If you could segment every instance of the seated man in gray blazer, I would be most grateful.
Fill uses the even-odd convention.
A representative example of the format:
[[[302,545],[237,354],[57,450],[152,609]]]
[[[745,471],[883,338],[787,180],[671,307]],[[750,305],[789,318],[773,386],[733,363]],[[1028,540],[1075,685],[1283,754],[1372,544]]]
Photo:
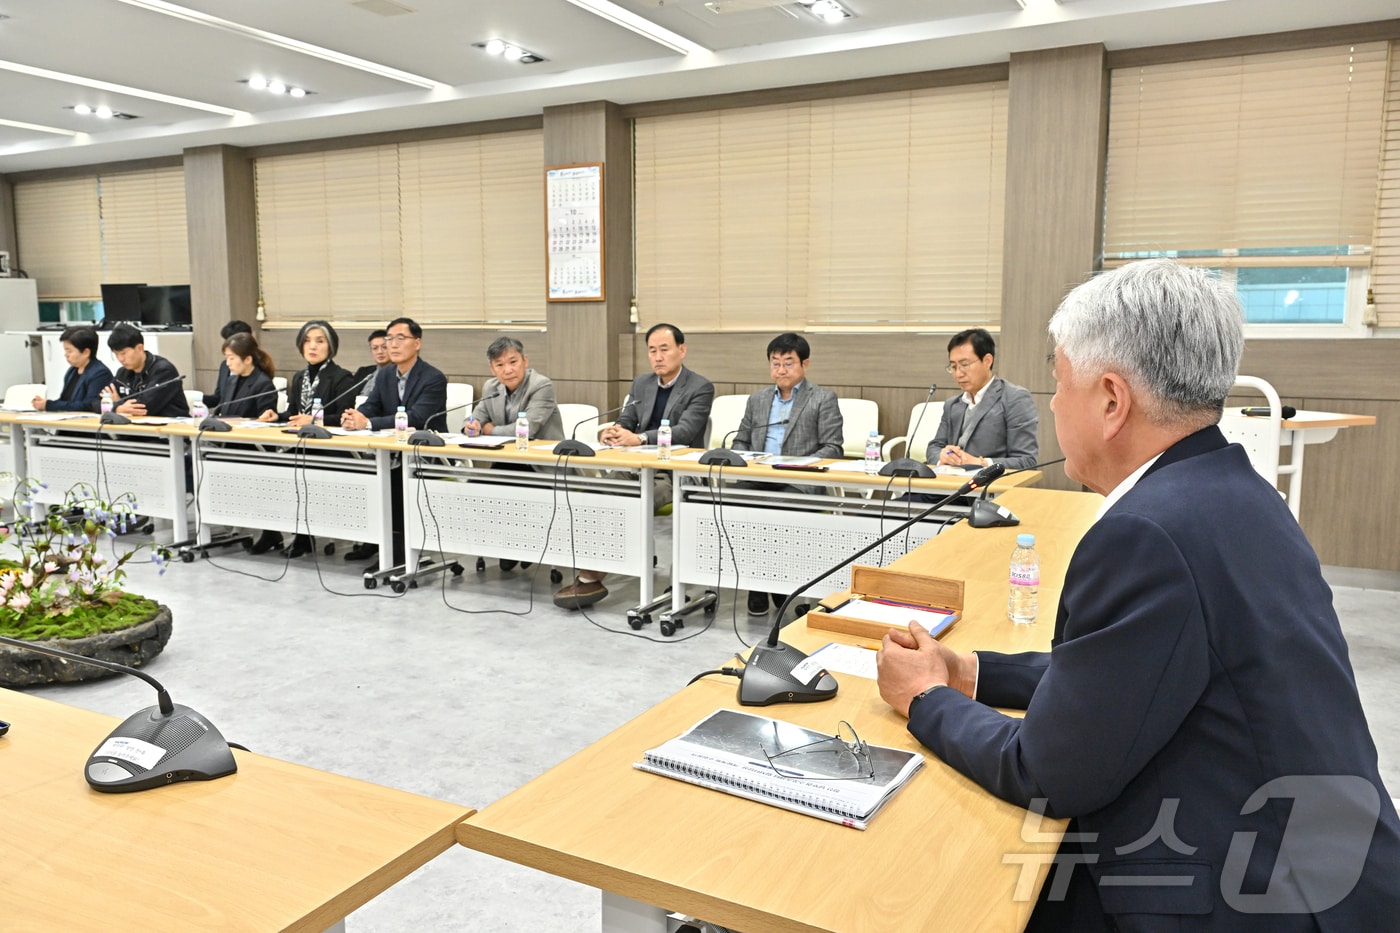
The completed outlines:
[[[843,458],[843,420],[835,393],[807,380],[806,373],[810,360],[810,347],[804,336],[784,332],[770,342],[766,350],[775,387],[760,389],[750,396],[732,445],[735,450],[765,451],[771,454]],[[769,611],[770,594],[754,591],[748,595],[748,612],[753,615],[763,615]]]
[[[684,333],[674,325],[659,322],[646,332],[646,342],[652,371],[636,376],[629,392],[630,398],[614,423],[603,430],[599,438],[605,445],[633,447],[657,443],[657,432],[663,418],[670,422],[673,447],[703,447],[715,390],[709,380],[683,366],[686,350]],[[574,581],[554,593],[554,603],[562,608],[580,608],[596,603],[609,593],[603,583],[606,573],[580,569]],[[654,485],[654,501],[660,509],[671,502],[672,478],[669,473],[657,471]]]
[[[942,417],[934,438],[927,447],[926,462],[937,465],[984,466],[997,462],[1012,470],[1032,467],[1038,460],[1038,411],[1028,390],[993,374],[995,342],[986,329],[974,328],[957,333],[948,343],[949,363],[946,370],[953,375],[963,393],[944,404]]]
[[[513,337],[499,337],[488,347],[487,354],[493,376],[484,383],[481,395],[462,431],[469,436],[486,435],[514,436],[516,421],[523,410],[530,423],[529,438],[564,439],[565,435],[552,381],[531,369],[522,343]]]

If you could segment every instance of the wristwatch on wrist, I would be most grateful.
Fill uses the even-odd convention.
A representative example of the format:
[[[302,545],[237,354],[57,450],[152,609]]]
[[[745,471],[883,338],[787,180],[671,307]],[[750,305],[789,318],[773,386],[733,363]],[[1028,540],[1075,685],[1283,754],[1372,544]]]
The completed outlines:
[[[911,715],[916,704],[921,700],[927,697],[938,689],[949,686],[946,684],[935,684],[919,694],[912,698],[909,704],[909,712]]]

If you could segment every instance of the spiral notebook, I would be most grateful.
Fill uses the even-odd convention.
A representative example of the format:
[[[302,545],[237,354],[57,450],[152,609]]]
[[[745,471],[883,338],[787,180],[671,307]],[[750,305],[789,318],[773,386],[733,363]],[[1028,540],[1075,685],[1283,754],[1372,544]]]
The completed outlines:
[[[725,708],[710,715],[683,734],[645,753],[644,760],[633,764],[637,769],[864,830],[873,814],[924,765],[924,758],[916,752],[865,744],[862,754],[853,756],[832,736],[789,723]]]

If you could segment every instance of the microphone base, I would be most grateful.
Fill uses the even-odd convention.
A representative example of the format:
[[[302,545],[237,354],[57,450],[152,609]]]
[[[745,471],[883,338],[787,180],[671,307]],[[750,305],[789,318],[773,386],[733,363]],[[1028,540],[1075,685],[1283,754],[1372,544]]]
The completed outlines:
[[[970,526],[976,528],[1005,527],[1020,525],[1020,519],[1003,506],[997,504],[982,497],[978,497],[973,503],[967,521]]]
[[[745,706],[765,706],[781,703],[818,702],[834,698],[838,690],[838,683],[832,675],[823,670],[809,683],[804,683],[793,674],[793,670],[807,658],[806,654],[787,644],[781,643],[774,646],[761,644],[753,648],[742,674],[739,689],[739,703]]]
[[[101,425],[128,425],[132,423],[129,417],[116,412],[109,412],[101,415],[99,420]]]
[[[313,424],[306,424],[297,429],[296,436],[305,439],[329,439],[333,436],[324,426]]]
[[[407,443],[414,446],[440,447],[445,446],[445,442],[437,433],[426,430],[416,430],[408,438]]]
[[[574,439],[567,439],[559,442],[552,451],[555,456],[573,456],[592,457],[596,456],[596,452],[584,442]]]
[[[198,427],[201,432],[227,432],[232,430],[231,426],[226,422],[211,416],[205,418],[200,422]]]
[[[144,709],[123,720],[90,756],[84,768],[85,779],[93,789],[107,793],[133,792],[185,781],[213,779],[235,773],[237,765],[230,747],[217,728],[200,714],[183,705],[175,704],[170,715],[162,715],[157,706]],[[148,766],[100,752],[114,739],[120,745],[142,743],[134,747],[153,746],[165,752]],[[199,735],[193,742],[187,741],[190,734]]]
[[[705,451],[699,459],[699,463],[703,465],[721,465],[731,467],[747,467],[747,461],[735,451],[725,448],[716,448]]]
[[[923,478],[933,478],[936,474],[927,464],[907,457],[892,460],[882,466],[877,475]]]

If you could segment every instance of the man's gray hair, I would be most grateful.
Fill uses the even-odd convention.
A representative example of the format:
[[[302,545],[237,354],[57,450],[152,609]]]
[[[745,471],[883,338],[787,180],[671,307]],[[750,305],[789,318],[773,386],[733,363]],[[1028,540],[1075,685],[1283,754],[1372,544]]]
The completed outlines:
[[[1146,397],[1137,399],[1153,424],[1203,426],[1217,422],[1237,374],[1243,343],[1243,315],[1232,289],[1207,270],[1188,267],[1166,258],[1140,261],[1100,275],[1072,290],[1049,321],[1050,338],[1075,369],[1076,378],[1115,371]]]
[[[487,350],[488,361],[493,361],[509,350],[515,350],[523,356],[525,355],[525,349],[523,345],[518,339],[507,336],[497,338],[491,343]]]

